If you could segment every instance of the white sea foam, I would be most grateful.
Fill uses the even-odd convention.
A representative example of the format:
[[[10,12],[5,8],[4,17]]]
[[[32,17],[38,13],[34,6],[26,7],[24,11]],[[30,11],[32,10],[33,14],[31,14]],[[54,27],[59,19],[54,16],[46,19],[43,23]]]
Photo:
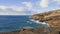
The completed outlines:
[[[46,24],[49,28],[49,24],[44,22],[40,22],[36,20],[31,19],[30,21],[34,22],[32,23],[43,24],[43,25]]]
[[[35,23],[41,24],[43,23],[36,20],[31,19],[29,20]]]
[[[30,19],[30,21],[34,21],[36,20]]]
[[[32,22],[28,21],[27,22],[27,23],[32,24]]]

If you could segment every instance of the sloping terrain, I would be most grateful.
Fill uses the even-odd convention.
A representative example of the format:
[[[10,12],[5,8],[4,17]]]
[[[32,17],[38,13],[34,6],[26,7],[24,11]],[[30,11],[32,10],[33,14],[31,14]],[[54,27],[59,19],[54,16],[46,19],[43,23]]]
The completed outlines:
[[[52,27],[59,27],[60,29],[60,9],[58,10],[54,10],[42,13],[32,15],[32,18],[35,20],[37,20],[41,22],[46,22],[47,23]]]
[[[0,32],[0,34],[48,34],[49,32],[50,31],[46,28],[42,28],[44,27],[40,28],[33,28],[35,29],[30,28],[26,29],[24,28],[18,31],[14,31],[8,32]]]

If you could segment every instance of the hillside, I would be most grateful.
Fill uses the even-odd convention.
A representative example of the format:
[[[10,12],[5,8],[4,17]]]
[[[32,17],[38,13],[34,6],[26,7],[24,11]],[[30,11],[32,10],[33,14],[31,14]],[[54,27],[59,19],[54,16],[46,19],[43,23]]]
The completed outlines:
[[[37,20],[41,22],[46,22],[47,23],[52,27],[59,27],[60,29],[60,9],[58,10],[54,10],[42,13],[32,15],[32,18],[35,20]]]

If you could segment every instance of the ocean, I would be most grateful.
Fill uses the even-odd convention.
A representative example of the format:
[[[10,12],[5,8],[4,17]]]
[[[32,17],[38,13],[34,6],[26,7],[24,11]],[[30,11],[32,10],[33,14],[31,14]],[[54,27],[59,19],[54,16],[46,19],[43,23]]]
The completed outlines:
[[[0,32],[5,32],[9,31],[18,30],[24,27],[33,27],[33,28],[38,26],[42,24],[33,23],[33,20],[27,15],[21,16],[17,15],[19,16],[5,16],[1,15],[0,18]]]
[[[35,27],[39,25],[35,23],[33,23],[31,25],[30,19],[32,19],[28,17],[30,16],[25,15],[27,16],[0,16],[0,32],[8,31],[17,30],[18,30],[24,27]]]

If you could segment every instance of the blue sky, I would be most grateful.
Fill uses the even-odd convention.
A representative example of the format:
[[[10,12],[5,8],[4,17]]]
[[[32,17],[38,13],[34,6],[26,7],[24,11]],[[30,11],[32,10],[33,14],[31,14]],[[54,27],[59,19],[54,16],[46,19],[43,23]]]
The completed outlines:
[[[60,9],[60,0],[0,0],[0,15],[29,15],[37,13],[43,12],[51,10]]]

